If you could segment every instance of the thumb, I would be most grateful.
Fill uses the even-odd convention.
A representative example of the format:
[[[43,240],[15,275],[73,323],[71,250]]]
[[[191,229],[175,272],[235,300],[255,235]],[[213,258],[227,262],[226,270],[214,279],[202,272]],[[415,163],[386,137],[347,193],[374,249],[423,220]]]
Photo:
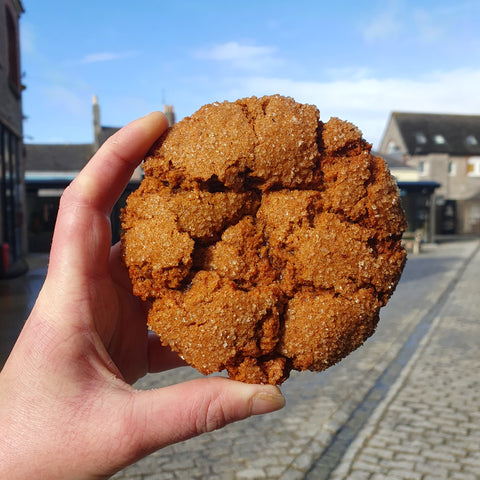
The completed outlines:
[[[137,442],[137,454],[139,458],[170,444],[177,442],[223,427],[228,424],[255,415],[269,413],[283,408],[286,400],[276,386],[247,384],[218,377],[199,379],[156,390],[137,392],[133,416],[135,431],[138,435]]]

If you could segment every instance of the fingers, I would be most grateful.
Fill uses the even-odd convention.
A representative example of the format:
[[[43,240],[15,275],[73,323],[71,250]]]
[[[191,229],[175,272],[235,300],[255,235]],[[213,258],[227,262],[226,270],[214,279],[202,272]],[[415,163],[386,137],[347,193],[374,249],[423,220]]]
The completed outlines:
[[[134,455],[139,458],[169,444],[187,439],[205,432],[212,431],[239,420],[255,415],[268,413],[284,408],[285,400],[278,388],[271,385],[252,385],[217,377],[196,380],[160,389],[135,393],[135,407],[131,420],[136,424],[125,426],[138,435],[136,442],[138,450]]]
[[[70,189],[77,200],[84,201],[96,209],[108,214],[124,189],[134,171],[156,139],[167,129],[168,122],[165,116],[160,112],[153,112],[145,117],[138,119],[120,130],[106,141],[86,166],[72,183]]]
[[[166,130],[168,123],[165,116],[159,112],[154,112],[127,125],[107,140],[62,195],[55,228],[50,259],[49,273],[56,271],[70,272],[72,269],[89,274],[98,274],[100,270],[106,272],[110,253],[110,231],[109,214],[129,180],[133,172],[157,138]]]

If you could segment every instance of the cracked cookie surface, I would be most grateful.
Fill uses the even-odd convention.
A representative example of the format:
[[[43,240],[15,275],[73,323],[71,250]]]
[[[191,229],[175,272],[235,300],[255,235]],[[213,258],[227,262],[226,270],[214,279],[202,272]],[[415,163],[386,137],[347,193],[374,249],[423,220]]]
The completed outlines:
[[[371,155],[371,148],[354,125],[336,118],[321,123],[318,108],[276,95],[207,105],[169,129],[155,144],[144,161],[145,178],[138,189],[131,194],[122,213],[122,250],[136,296],[152,302],[147,323],[162,341],[205,375],[226,369],[231,378],[252,383],[282,384],[292,370],[325,370],[357,348],[374,332],[381,307],[385,305],[396,287],[407,257],[400,240],[406,225],[396,186],[383,159]]]

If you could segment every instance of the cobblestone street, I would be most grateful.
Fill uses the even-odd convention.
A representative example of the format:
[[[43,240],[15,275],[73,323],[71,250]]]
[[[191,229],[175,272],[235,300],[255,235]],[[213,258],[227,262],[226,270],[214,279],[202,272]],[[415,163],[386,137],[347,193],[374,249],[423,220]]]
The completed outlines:
[[[114,479],[211,479],[215,480],[270,479],[290,480],[295,479],[394,479],[480,479],[480,313],[480,241],[467,241],[428,245],[420,255],[411,255],[401,281],[389,304],[383,310],[377,332],[365,345],[334,367],[322,373],[296,373],[281,387],[288,403],[283,411],[231,425],[226,428],[161,450],[117,474]],[[149,375],[136,384],[138,388],[155,388],[202,376],[192,369],[186,367],[161,374]],[[4,324],[2,303],[2,348],[7,344]]]
[[[162,450],[116,475],[115,479],[282,479],[413,479],[479,478],[480,430],[479,371],[480,324],[477,319],[480,308],[480,257],[477,241],[430,246],[424,253],[410,258],[403,277],[389,305],[385,308],[376,334],[360,349],[336,366],[323,373],[302,373],[294,375],[281,387],[287,399],[287,407],[281,412],[232,425],[224,429]],[[197,376],[190,368],[163,375],[153,375],[141,380],[139,388],[156,387]]]
[[[415,479],[419,480],[448,479],[476,480],[480,478],[480,309],[479,292],[480,256],[478,252],[460,275],[457,282],[434,319],[431,328],[382,403],[378,407],[345,455],[341,464],[330,478],[334,480],[345,479]]]

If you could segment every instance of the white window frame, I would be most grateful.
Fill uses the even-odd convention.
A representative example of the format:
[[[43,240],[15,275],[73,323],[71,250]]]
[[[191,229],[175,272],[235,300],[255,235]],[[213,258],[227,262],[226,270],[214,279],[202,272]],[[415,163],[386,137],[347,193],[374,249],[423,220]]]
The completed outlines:
[[[424,176],[428,176],[430,172],[430,165],[429,161],[425,159],[426,160],[419,160],[418,163],[418,167],[419,175]]]
[[[400,152],[400,148],[394,140],[390,140],[387,145],[387,154],[395,154]]]
[[[470,177],[480,177],[480,156],[473,156],[469,158],[468,157],[467,166],[467,176]],[[470,172],[470,166],[472,166],[472,170]]]
[[[450,177],[454,177],[457,176],[457,163],[455,160],[451,159],[449,160],[448,161],[448,174]]]

